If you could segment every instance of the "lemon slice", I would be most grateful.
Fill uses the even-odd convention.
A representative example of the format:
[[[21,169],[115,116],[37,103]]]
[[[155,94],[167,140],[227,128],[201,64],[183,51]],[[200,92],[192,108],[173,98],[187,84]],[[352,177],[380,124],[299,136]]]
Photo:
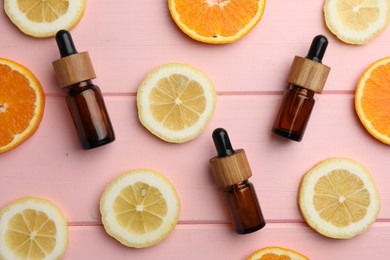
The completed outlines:
[[[338,37],[342,41],[351,44],[366,44],[377,36],[388,27],[390,19],[390,1],[386,0],[357,0],[353,1],[349,0],[326,0],[324,6],[325,22],[330,31]]]
[[[25,34],[38,38],[45,38],[55,36],[56,32],[62,29],[70,30],[79,22],[83,15],[85,8],[86,0],[4,0],[4,9],[10,20]]]
[[[36,260],[41,259],[58,259],[65,254],[68,244],[68,228],[66,220],[61,211],[55,205],[48,201],[43,199],[31,197],[26,197],[12,202],[0,210],[0,259],[32,259]]]
[[[370,174],[364,166],[357,162],[347,158],[330,158],[319,163],[315,166],[302,178],[299,192],[299,204],[300,210],[304,218],[308,225],[318,232],[328,237],[344,239],[353,237],[367,230],[375,221],[380,209],[379,194],[374,182]]]
[[[141,123],[152,133],[164,141],[175,143],[183,143],[194,139],[202,133],[210,119],[214,111],[216,102],[216,94],[211,80],[201,71],[189,65],[172,63],[161,66],[149,73],[143,81],[138,89],[137,98],[138,113]]]
[[[246,259],[249,260],[310,260],[307,257],[293,250],[280,247],[267,247],[259,250],[255,252],[250,256]]]
[[[160,242],[168,236],[173,230],[177,223],[180,211],[180,203],[179,198],[173,185],[161,173],[148,169],[138,169],[127,172],[115,179],[105,190],[100,201],[100,210],[104,227],[107,233],[116,239],[121,243],[129,247],[142,248],[151,246]]]

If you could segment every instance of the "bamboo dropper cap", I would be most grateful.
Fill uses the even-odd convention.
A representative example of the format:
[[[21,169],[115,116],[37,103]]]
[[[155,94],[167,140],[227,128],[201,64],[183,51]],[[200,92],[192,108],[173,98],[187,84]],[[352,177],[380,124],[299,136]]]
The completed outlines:
[[[217,150],[218,155],[214,157],[209,160],[213,177],[217,185],[221,188],[226,188],[244,181],[251,177],[252,173],[244,150],[242,149],[233,150],[228,136],[226,130],[219,128],[214,130],[213,134],[213,138],[215,146]]]
[[[84,52],[78,53],[75,47],[71,36],[69,32],[65,30],[59,30],[56,35],[56,40],[61,56],[61,58],[53,62],[53,66],[56,76],[58,82],[61,88],[65,88],[83,81],[90,80],[96,78],[96,75],[90,58],[88,52]]]
[[[295,57],[290,70],[287,81],[292,84],[311,90],[317,93],[321,93],[325,85],[328,75],[330,71],[330,67],[322,64],[322,59],[325,53],[328,43],[328,41],[326,37],[322,35],[317,35],[313,40],[308,53],[305,58],[297,56]]]

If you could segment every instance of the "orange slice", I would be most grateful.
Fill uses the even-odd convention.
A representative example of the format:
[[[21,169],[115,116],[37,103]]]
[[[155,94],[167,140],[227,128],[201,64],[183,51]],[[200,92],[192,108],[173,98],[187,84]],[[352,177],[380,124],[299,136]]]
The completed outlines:
[[[390,91],[389,87],[390,81],[390,57],[386,57],[371,64],[361,77],[358,83],[355,95],[355,108],[361,122],[370,134],[384,143],[390,145]]]
[[[22,143],[36,131],[42,119],[45,101],[44,93],[38,80],[27,68],[11,60],[0,58],[0,145],[0,153],[3,153],[14,148]]]
[[[305,174],[301,181],[299,192],[299,207],[303,217],[309,226],[321,234],[328,237],[333,238],[344,239],[351,238],[367,230],[375,221],[380,209],[379,194],[375,184],[368,170],[361,164],[353,160],[346,158],[330,158],[317,164]]]
[[[251,31],[255,27],[262,17],[265,7],[266,0],[168,0],[169,9],[172,17],[175,22],[182,31],[189,36],[194,39],[202,42],[216,44],[230,43],[240,39]]]
[[[246,259],[249,260],[310,260],[307,257],[293,250],[279,247],[267,247],[259,250],[255,252],[250,256]]]

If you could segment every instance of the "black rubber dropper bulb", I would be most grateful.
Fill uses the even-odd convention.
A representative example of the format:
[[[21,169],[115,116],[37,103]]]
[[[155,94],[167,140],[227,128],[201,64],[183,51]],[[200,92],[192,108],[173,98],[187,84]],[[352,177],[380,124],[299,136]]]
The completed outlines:
[[[234,149],[232,147],[228,134],[226,130],[222,128],[218,128],[213,131],[213,132],[212,136],[216,150],[217,150],[217,154],[219,158],[229,156],[235,153]]]
[[[56,41],[62,58],[68,56],[78,53],[75,46],[70,33],[66,30],[61,30],[56,33]]]
[[[325,36],[321,35],[317,35],[317,36],[313,38],[312,42],[307,55],[306,58],[317,62],[321,63],[328,45],[328,40]]]

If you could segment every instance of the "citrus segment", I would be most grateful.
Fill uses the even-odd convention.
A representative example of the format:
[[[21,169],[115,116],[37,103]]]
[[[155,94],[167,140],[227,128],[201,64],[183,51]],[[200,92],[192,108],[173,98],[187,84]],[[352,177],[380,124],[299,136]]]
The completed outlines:
[[[55,35],[57,31],[64,29],[69,30],[73,28],[81,19],[85,10],[86,0],[4,0],[4,9],[9,18],[22,32],[28,35],[39,38],[51,37]]]
[[[354,1],[348,0],[326,0],[324,6],[324,15],[326,24],[330,31],[338,37],[342,41],[351,44],[366,44],[377,36],[388,27],[390,19],[390,0],[358,0]]]
[[[264,11],[266,0],[195,0],[168,0],[168,4],[171,15],[173,19],[180,29],[189,36],[194,39],[203,42],[217,44],[234,42],[244,36],[255,27],[262,17]]]
[[[316,231],[328,237],[335,238],[350,238],[364,232],[375,221],[380,209],[378,192],[374,182],[369,172],[362,165],[357,162],[347,158],[330,158],[319,163],[310,170],[302,179],[299,191],[299,204],[300,210],[306,222]]]
[[[42,119],[45,101],[44,93],[38,80],[27,68],[10,60],[0,58],[0,145],[0,153],[8,151],[14,148],[22,143],[36,131]]]
[[[307,257],[293,250],[279,247],[267,247],[259,250],[255,252],[250,256],[246,259],[249,260],[310,260]]]
[[[62,213],[55,205],[48,201],[40,198],[26,197],[12,202],[0,210],[0,259],[32,259],[36,260],[41,259],[58,259],[63,256],[68,245],[68,230],[66,220]]]
[[[152,170],[146,169],[137,169],[123,174],[117,178],[107,187],[102,196],[100,202],[100,209],[102,217],[102,222],[107,233],[126,246],[138,248],[148,247],[157,244],[168,236],[173,230],[177,223],[180,210],[180,202],[174,186],[161,174]]]
[[[390,145],[390,90],[388,87],[390,83],[390,57],[386,57],[371,64],[361,77],[358,83],[355,95],[355,108],[361,122],[370,134],[379,140],[386,144]]]
[[[216,94],[211,80],[201,71],[189,65],[181,64],[167,64],[157,68],[147,75],[139,87],[137,94],[137,102],[139,119],[144,126],[152,133],[163,140],[174,143],[181,143],[189,141],[200,135],[208,123],[215,108],[216,98]]]

